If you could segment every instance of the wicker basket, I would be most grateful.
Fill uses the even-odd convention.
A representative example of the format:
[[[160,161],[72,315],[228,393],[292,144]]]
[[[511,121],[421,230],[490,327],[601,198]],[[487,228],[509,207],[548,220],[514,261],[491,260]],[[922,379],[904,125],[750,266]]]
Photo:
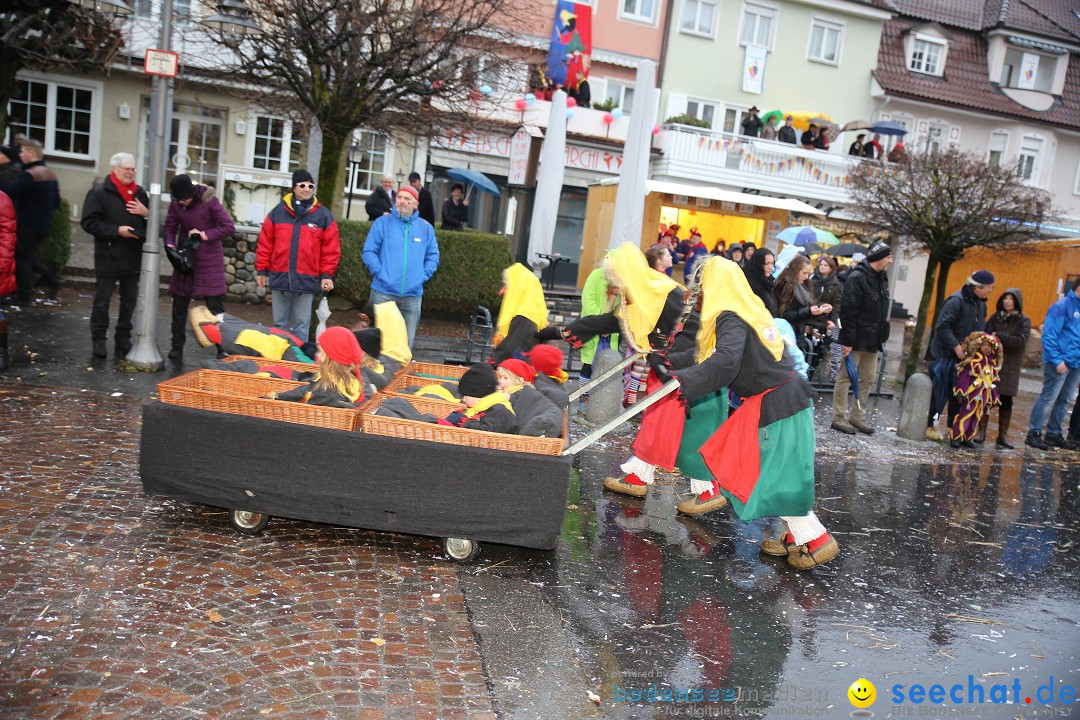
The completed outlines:
[[[349,431],[356,429],[361,409],[338,408],[309,405],[302,403],[267,399],[262,396],[272,392],[280,392],[304,385],[300,382],[226,371],[202,369],[157,384],[159,399],[164,403],[192,408]]]
[[[424,387],[431,385],[440,385],[447,382],[456,382],[455,379],[440,378],[420,376],[409,373],[398,375],[382,390],[385,391],[401,392],[404,388],[412,386]]]
[[[560,438],[545,438],[498,433],[453,427],[420,421],[371,414],[383,400],[383,396],[379,395],[363,408],[361,415],[361,428],[363,432],[371,434],[497,450],[546,455],[560,455],[565,445],[566,423],[564,415],[564,436]],[[423,399],[412,396],[406,396],[409,402],[421,412],[436,414],[442,416],[443,410],[432,408],[437,403],[446,406],[445,402]]]
[[[436,378],[442,381],[459,379],[469,368],[465,366],[461,366],[431,363],[421,362],[412,362],[406,369],[408,374],[416,376],[422,376],[430,378]]]
[[[261,367],[270,365],[287,368],[294,371],[303,372],[317,372],[319,367],[315,364],[303,363],[295,361],[279,360],[274,360],[259,356],[231,355],[223,359],[224,362],[229,363],[245,360],[253,361]]]

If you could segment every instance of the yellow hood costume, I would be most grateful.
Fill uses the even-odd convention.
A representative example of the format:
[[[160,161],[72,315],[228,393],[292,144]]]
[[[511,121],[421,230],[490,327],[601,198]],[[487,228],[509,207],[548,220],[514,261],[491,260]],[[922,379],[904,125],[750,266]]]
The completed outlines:
[[[520,263],[516,263],[503,271],[503,280],[505,289],[497,321],[496,335],[493,341],[497,344],[506,337],[513,318],[520,315],[534,323],[539,331],[547,327],[548,311],[541,284],[533,271]]]
[[[722,312],[733,312],[746,322],[775,360],[779,361],[783,355],[784,343],[772,317],[761,300],[751,289],[744,273],[736,263],[721,257],[714,257],[705,261],[695,275],[700,278],[700,289],[702,300],[701,323],[697,338],[697,362],[701,362],[714,353],[716,340],[715,335],[717,319]]]
[[[394,302],[386,302],[374,305],[374,324],[381,332],[381,353],[405,366],[412,360],[412,354],[409,346],[406,326],[402,315]]]
[[[666,275],[651,268],[641,250],[631,243],[624,243],[604,261],[609,282],[619,288],[624,302],[615,310],[630,348],[644,355],[650,351],[649,336],[656,328],[670,292],[681,286]]]

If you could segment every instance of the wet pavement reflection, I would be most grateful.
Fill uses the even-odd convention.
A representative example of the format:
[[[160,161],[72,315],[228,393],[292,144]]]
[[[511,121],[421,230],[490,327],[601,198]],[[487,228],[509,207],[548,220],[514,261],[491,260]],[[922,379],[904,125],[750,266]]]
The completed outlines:
[[[817,463],[818,514],[843,547],[840,559],[809,572],[799,572],[757,551],[775,521],[740,522],[727,509],[690,519],[676,514],[673,508],[687,490],[680,475],[661,476],[643,501],[602,490],[603,476],[617,472],[613,459],[622,456],[617,449],[581,457],[576,471],[561,545],[554,555],[503,553],[482,571],[525,580],[538,589],[529,602],[543,604],[562,621],[564,658],[537,658],[536,669],[519,659],[501,669],[517,680],[496,694],[504,717],[544,717],[545,700],[519,688],[540,688],[568,657],[590,690],[601,697],[591,713],[603,717],[849,716],[848,686],[863,676],[877,686],[877,717],[914,710],[926,717],[951,717],[957,707],[893,707],[893,687],[944,685],[980,686],[988,699],[994,684],[1021,683],[1019,706],[966,706],[970,717],[1041,717],[1049,711],[1031,696],[1040,685],[1052,682],[1080,685],[1080,587],[1077,557],[1080,523],[1080,469],[1064,457],[1055,460],[985,454],[964,462],[921,463],[866,457]],[[499,662],[487,652],[502,610],[483,603],[492,581],[464,573],[464,584],[490,674],[497,675]],[[652,698],[681,692],[682,702]]]

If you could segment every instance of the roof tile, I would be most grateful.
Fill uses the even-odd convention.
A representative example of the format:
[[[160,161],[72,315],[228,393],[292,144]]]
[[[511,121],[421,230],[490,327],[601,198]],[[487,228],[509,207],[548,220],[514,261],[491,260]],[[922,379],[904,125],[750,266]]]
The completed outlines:
[[[895,18],[884,23],[877,65],[873,76],[888,93],[946,105],[1080,129],[1080,57],[1074,53],[1070,55],[1063,94],[1048,111],[1031,110],[1013,101],[1002,92],[997,83],[992,83],[987,72],[987,41],[975,30],[951,32],[944,74],[939,77],[908,71],[903,44],[903,33],[923,23],[911,18]]]

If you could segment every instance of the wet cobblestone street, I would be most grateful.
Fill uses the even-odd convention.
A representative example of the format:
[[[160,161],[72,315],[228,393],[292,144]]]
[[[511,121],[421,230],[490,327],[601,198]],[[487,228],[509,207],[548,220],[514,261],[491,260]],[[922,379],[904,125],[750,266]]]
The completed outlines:
[[[183,718],[449,718],[494,719],[482,666],[455,569],[443,560],[435,540],[275,520],[260,536],[244,536],[229,526],[223,511],[145,495],[137,477],[140,403],[94,393],[0,384],[0,643],[0,716],[61,719],[128,717]],[[177,438],[178,443],[198,445],[198,438]]]

